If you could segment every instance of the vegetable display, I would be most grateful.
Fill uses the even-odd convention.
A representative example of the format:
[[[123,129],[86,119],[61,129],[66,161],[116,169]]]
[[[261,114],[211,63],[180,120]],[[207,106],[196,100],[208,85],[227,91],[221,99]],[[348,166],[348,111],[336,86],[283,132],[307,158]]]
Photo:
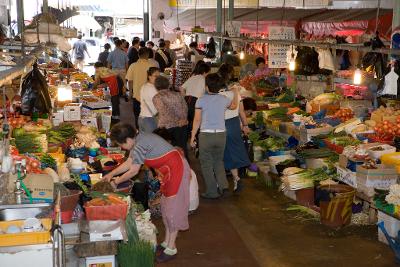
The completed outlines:
[[[58,127],[52,129],[47,132],[48,138],[48,142],[51,143],[56,144],[63,143],[67,140],[75,136],[76,132],[76,131],[72,125],[70,124],[63,124]]]
[[[29,153],[38,153],[42,152],[42,148],[41,143],[39,139],[39,135],[31,133],[26,133],[15,138],[15,144],[20,154]]]
[[[344,122],[354,117],[354,114],[352,110],[348,108],[342,108],[338,110],[334,115],[335,118],[339,118],[342,122]]]
[[[394,136],[400,136],[400,118],[399,116],[396,120],[396,124],[391,122],[387,120],[384,121],[376,124],[374,128],[375,134],[379,139],[384,140],[393,140]]]
[[[288,174],[284,171],[284,176],[281,177],[283,184],[282,183],[283,189],[296,190],[314,187],[314,185],[324,180],[330,179],[333,174],[325,168],[309,169],[303,170],[299,170],[298,167],[295,171]]]

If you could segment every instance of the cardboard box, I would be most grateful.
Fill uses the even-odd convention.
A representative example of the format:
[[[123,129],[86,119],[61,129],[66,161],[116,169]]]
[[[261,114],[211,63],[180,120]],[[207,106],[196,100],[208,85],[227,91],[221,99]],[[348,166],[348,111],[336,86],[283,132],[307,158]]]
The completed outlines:
[[[122,231],[123,223],[120,222],[122,221],[110,221],[100,220],[98,221],[88,221],[88,229],[90,242],[105,241],[115,241],[122,240],[124,239]]]
[[[87,118],[81,119],[81,124],[85,126],[97,128],[95,129],[98,129],[97,118],[93,117],[91,118]]]
[[[43,202],[52,203],[53,201],[54,182],[52,177],[46,174],[28,174],[26,178],[23,181],[26,186],[31,193],[33,198],[34,202]]]
[[[82,104],[76,103],[71,103],[65,106],[64,107],[64,121],[80,121],[81,119],[81,108]]]
[[[368,196],[372,197],[375,193],[374,190],[375,188],[380,189],[389,189],[390,186],[396,184],[398,180],[398,176],[396,168],[393,166],[379,164],[377,169],[367,169],[362,166],[357,166],[357,182],[359,191],[364,193]]]
[[[52,114],[52,122],[53,126],[58,126],[62,123],[64,122],[64,112],[62,111],[58,111],[60,112],[56,112]]]

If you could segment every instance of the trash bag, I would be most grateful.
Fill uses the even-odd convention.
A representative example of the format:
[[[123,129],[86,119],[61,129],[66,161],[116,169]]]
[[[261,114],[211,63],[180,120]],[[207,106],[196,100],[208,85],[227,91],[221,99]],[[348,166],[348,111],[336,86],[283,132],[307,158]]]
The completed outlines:
[[[31,72],[27,74],[22,83],[20,95],[21,95],[21,104],[22,114],[26,115],[30,115],[35,112],[40,113],[49,113],[51,110],[51,102],[47,83],[45,77],[41,73],[36,64],[34,64]]]
[[[298,75],[309,75],[318,74],[320,71],[319,67],[318,54],[315,50],[315,49],[308,47],[298,47],[296,50],[298,51],[297,56],[295,60],[297,68],[296,67],[295,74]]]
[[[381,81],[383,80],[385,76],[389,71],[387,67],[387,55],[384,55],[380,53],[370,52],[368,52],[362,59],[362,69],[368,72],[372,72],[376,74],[377,79]],[[374,49],[378,48],[382,48],[384,47],[384,43],[382,42],[377,34],[375,37],[368,42],[364,43],[365,46],[371,46],[373,50]]]

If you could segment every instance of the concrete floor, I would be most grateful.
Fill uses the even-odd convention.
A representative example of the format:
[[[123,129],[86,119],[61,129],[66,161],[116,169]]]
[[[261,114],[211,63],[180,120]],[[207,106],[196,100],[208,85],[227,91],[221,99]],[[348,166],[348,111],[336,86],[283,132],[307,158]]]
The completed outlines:
[[[202,266],[245,266],[280,267],[304,266],[327,267],[365,266],[384,267],[395,266],[395,258],[388,246],[378,242],[376,226],[350,226],[336,231],[322,225],[317,221],[296,212],[290,212],[285,209],[293,203],[280,193],[272,189],[268,190],[253,179],[245,179],[245,189],[240,196],[233,196],[232,198],[214,201],[202,200],[198,212],[190,217],[190,230],[180,234],[178,241],[179,257],[169,264],[162,264],[158,266],[189,266],[193,267]],[[199,174],[197,161],[192,163],[194,170]],[[162,232],[162,225],[158,221],[159,228]]]
[[[196,213],[190,216],[190,230],[180,233],[177,242],[179,253],[177,259],[169,263],[158,265],[169,267],[228,267],[232,266],[255,267],[297,267],[301,266],[314,267],[351,267],[384,267],[395,266],[395,258],[390,248],[377,240],[377,226],[350,226],[336,231],[322,225],[317,221],[296,212],[290,212],[285,209],[293,203],[275,189],[267,189],[254,179],[244,178],[245,188],[241,195],[219,200],[200,200],[200,206]],[[121,108],[122,121],[133,122],[131,104],[121,101]],[[200,184],[200,192],[203,186],[199,163],[196,159],[191,159],[191,166],[196,173]],[[161,221],[157,220],[156,223],[160,231],[160,239],[162,239],[163,229]]]

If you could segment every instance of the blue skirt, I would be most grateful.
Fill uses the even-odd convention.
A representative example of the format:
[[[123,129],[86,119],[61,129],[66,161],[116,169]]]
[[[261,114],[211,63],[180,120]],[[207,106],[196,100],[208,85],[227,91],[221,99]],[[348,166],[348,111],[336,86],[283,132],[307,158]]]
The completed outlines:
[[[238,116],[230,119],[225,120],[226,132],[226,144],[224,154],[224,163],[225,169],[229,170],[234,169],[245,167],[251,164],[241,133],[242,134],[240,126],[240,120]]]

